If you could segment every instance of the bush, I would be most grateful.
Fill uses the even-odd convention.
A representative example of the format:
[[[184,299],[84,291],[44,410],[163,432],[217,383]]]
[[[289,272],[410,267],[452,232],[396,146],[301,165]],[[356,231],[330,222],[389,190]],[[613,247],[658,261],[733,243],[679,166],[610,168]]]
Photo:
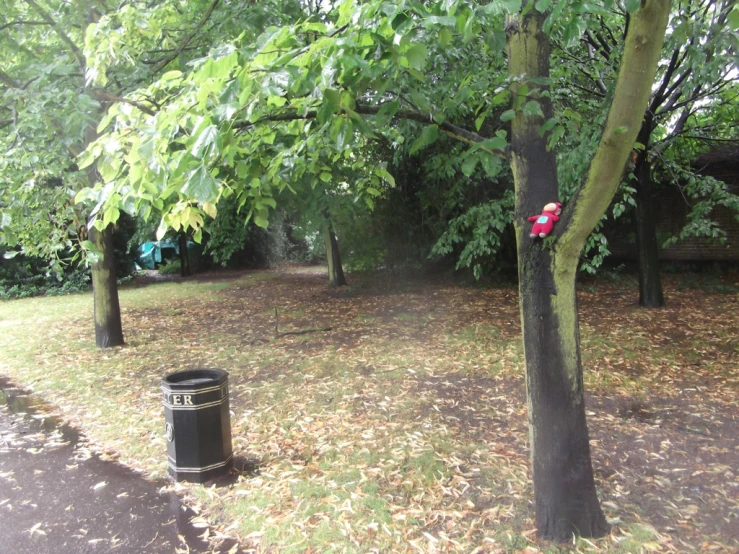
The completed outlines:
[[[165,261],[158,269],[159,273],[163,275],[180,274],[181,270],[181,263],[180,259],[171,259]]]
[[[88,269],[84,268],[69,269],[61,276],[43,274],[27,275],[25,266],[21,271],[11,272],[5,267],[1,274],[6,278],[0,278],[0,299],[6,300],[23,298],[42,295],[53,296],[84,292],[90,289],[90,274]]]

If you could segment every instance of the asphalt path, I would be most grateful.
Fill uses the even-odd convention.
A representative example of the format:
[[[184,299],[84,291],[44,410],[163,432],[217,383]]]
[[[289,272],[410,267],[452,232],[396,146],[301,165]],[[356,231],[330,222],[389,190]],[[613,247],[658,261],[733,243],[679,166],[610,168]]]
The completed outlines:
[[[166,482],[150,482],[122,465],[101,459],[89,450],[78,432],[41,411],[37,400],[0,378],[0,554],[59,554],[110,553],[131,554],[241,552],[233,542],[212,546],[202,539],[204,529],[193,523],[194,512],[182,505],[176,493],[166,491]]]

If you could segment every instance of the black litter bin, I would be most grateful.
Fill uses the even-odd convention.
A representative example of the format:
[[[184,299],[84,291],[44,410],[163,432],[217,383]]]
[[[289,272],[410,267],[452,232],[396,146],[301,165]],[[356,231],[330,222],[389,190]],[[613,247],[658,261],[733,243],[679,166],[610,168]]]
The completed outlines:
[[[163,378],[162,385],[169,472],[176,480],[201,483],[226,474],[233,465],[229,406],[228,373],[217,369],[197,369],[174,373]]]

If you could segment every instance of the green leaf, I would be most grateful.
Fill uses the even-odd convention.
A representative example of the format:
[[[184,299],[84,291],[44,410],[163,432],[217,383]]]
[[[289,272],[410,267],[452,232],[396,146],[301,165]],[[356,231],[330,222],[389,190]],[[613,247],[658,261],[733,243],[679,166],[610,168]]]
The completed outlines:
[[[614,135],[618,136],[628,131],[628,126],[618,126],[614,131]]]
[[[464,161],[461,168],[463,173],[468,177],[472,175],[479,160],[478,156],[476,154],[469,155]]]
[[[431,144],[437,140],[438,136],[438,125],[427,125],[422,131],[420,136],[415,140],[410,149],[410,154],[413,154],[422,148],[426,146]]]
[[[376,175],[384,180],[394,187],[396,184],[395,178],[384,168],[378,168],[376,171]]]
[[[734,31],[739,31],[739,4],[728,14],[728,20],[731,27]]]
[[[213,202],[217,199],[218,191],[218,185],[215,179],[204,165],[200,165],[197,169],[191,171],[185,184],[180,192],[188,198],[202,203],[209,202]]]
[[[481,146],[488,150],[495,150],[504,151],[508,144],[505,136],[497,136],[489,139],[484,140],[481,144]]]
[[[640,8],[641,4],[641,0],[625,0],[625,4],[626,10],[630,13],[634,13]]]
[[[341,93],[337,90],[328,88],[323,91],[323,95],[324,101],[322,106],[322,110],[325,110],[326,115],[330,115],[336,112],[339,108],[341,104]],[[324,119],[322,122],[326,120]]]
[[[549,131],[555,126],[557,122],[556,118],[550,118],[541,126],[540,133],[543,137],[545,133]]]
[[[489,177],[493,177],[499,173],[502,165],[502,160],[498,157],[485,151],[480,151],[479,156],[482,165],[485,172]]]
[[[402,25],[410,19],[406,13],[401,13],[394,17],[391,23],[391,27],[395,32]]]
[[[96,199],[96,194],[92,189],[88,188],[83,188],[76,194],[74,199],[74,203],[77,204],[86,200],[91,199]],[[5,217],[5,214],[2,215]]]
[[[164,218],[163,216],[162,218],[156,232],[156,236],[157,240],[162,240],[164,237],[169,227]]]
[[[166,81],[173,80],[178,78],[182,75],[182,71],[177,70],[174,70],[166,72],[160,77],[161,82],[162,81]]]
[[[397,100],[393,100],[393,101],[383,104],[377,114],[378,123],[384,125],[390,122],[393,117],[399,108],[399,103]]]
[[[537,116],[544,117],[540,104],[536,101],[532,100],[526,103],[523,108],[523,114],[527,116]]]
[[[262,208],[255,214],[254,219],[255,224],[260,227],[266,229],[269,224],[268,217],[269,213],[267,208]]]
[[[90,150],[85,150],[79,155],[77,165],[80,170],[89,167],[95,161],[96,157]]]
[[[500,0],[498,2],[507,13],[512,14],[518,12],[521,8],[522,0]]]
[[[475,127],[477,131],[479,131],[483,124],[487,116],[487,112],[483,112],[475,121]]]
[[[409,65],[412,68],[420,71],[424,69],[428,52],[426,46],[421,44],[415,44],[408,49],[405,54]]]
[[[269,106],[281,107],[286,104],[287,100],[287,99],[282,96],[272,95],[268,97],[267,104]]]
[[[103,118],[98,125],[96,131],[99,135],[103,131],[116,116],[117,114],[109,111]]]
[[[537,0],[536,4],[535,5],[536,10],[540,12],[541,13],[545,12],[549,7],[551,4],[551,0]]]
[[[330,182],[332,178],[332,174],[327,172],[321,172],[319,176],[320,180],[324,182]]]
[[[214,147],[218,136],[218,128],[214,125],[209,125],[203,129],[198,136],[191,150],[193,156],[200,159],[213,147]]]
[[[366,190],[369,194],[376,197],[381,195],[381,192],[377,189],[373,187],[367,187]]]
[[[513,110],[508,110],[502,113],[500,117],[501,121],[505,122],[513,120],[515,117],[515,111]]]
[[[447,47],[451,41],[452,37],[452,32],[449,28],[445,27],[439,31],[439,42],[442,47]]]
[[[350,143],[353,135],[353,126],[350,119],[343,117],[335,117],[331,124],[331,129],[330,133],[335,142],[337,150],[341,150]]]

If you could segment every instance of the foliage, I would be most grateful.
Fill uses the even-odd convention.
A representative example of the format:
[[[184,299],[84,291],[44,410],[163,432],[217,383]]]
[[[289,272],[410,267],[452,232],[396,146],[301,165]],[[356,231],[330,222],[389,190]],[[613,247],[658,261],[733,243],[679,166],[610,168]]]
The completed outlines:
[[[181,262],[179,258],[174,259],[166,260],[158,269],[158,272],[163,275],[180,274],[181,270]]]
[[[90,289],[90,279],[89,270],[81,267],[73,268],[66,268],[63,273],[50,272],[44,259],[38,258],[31,258],[21,255],[9,260],[0,260],[0,299],[5,300],[45,295],[52,296],[83,292]]]
[[[64,264],[77,259],[79,255],[79,242],[86,238],[79,233],[86,220],[79,207],[74,206],[73,197],[87,179],[74,163],[74,156],[85,147],[84,133],[92,113],[101,108],[99,102],[81,87],[80,62],[64,43],[57,29],[65,28],[67,39],[81,43],[81,31],[84,27],[84,17],[80,9],[67,9],[61,2],[52,2],[48,11],[34,2],[6,2],[0,18],[4,31],[0,34],[0,126],[8,131],[0,134],[0,148],[4,153],[0,163],[0,242],[19,248],[24,255],[48,258],[52,270],[61,273]],[[55,19],[57,28],[46,23],[46,17]],[[37,22],[26,26],[25,21]]]
[[[437,39],[432,40],[432,31],[441,29],[446,37],[458,22],[454,17],[434,15],[420,4],[408,4],[410,18],[399,5],[386,13],[373,3],[358,5],[345,1],[337,12],[322,14],[327,23],[308,18],[295,25],[269,29],[255,41],[244,39],[212,49],[210,56],[197,62],[190,74],[172,72],[147,90],[150,97],[170,100],[149,124],[145,113],[117,113],[117,126],[90,151],[84,164],[100,156],[104,174],[115,187],[103,195],[113,209],[128,201],[142,206],[149,203],[165,211],[164,224],[201,228],[204,215],[215,215],[215,202],[221,194],[234,193],[260,226],[264,226],[276,192],[291,186],[308,173],[327,183],[332,179],[333,164],[342,159],[349,163],[355,154],[352,147],[358,132],[370,138],[377,132],[359,111],[358,101],[367,103],[383,125],[401,110],[400,99],[388,91],[394,82],[404,87],[425,81],[420,71],[426,64],[430,51],[441,52]],[[369,167],[352,185],[358,193],[370,198],[378,193],[377,184],[393,179],[383,167]],[[436,123],[426,126],[415,149],[435,141],[443,124],[445,105],[435,110]],[[123,129],[153,124],[147,139],[127,132]],[[467,164],[470,171],[479,160],[489,160],[489,155],[478,147],[472,153],[475,162]],[[103,152],[128,151],[126,165]],[[392,44],[396,29],[401,26],[406,38],[400,45]],[[431,106],[420,91],[410,93],[423,106]],[[480,23],[469,24],[469,43]],[[472,13],[468,8],[458,21],[464,25]],[[497,137],[488,148],[504,145],[506,140]],[[167,164],[156,163],[153,158],[167,155]],[[446,107],[451,113],[460,102],[448,102]],[[176,198],[166,207],[163,196]],[[223,166],[234,169],[235,174],[223,173]],[[494,162],[485,162],[490,171],[496,171]],[[477,45],[488,51],[481,36]],[[181,145],[172,151],[169,144]]]
[[[303,246],[291,236],[290,224],[278,213],[271,223],[268,229],[263,229],[246,219],[240,212],[235,202],[223,199],[218,203],[218,216],[206,225],[206,241],[205,252],[219,265],[238,268],[263,268],[285,260],[296,260],[301,258]]]
[[[52,270],[61,272],[65,264],[78,259],[93,248],[84,231],[90,211],[89,206],[72,202],[78,191],[96,177],[95,171],[80,171],[75,158],[87,145],[95,128],[108,108],[143,110],[153,114],[154,103],[134,91],[173,63],[182,66],[193,56],[207,51],[207,45],[222,33],[231,34],[240,32],[243,22],[256,19],[248,4],[228,6],[217,1],[192,1],[185,6],[177,0],[158,2],[154,7],[140,0],[109,8],[99,3],[50,1],[43,4],[33,1],[10,0],[4,3],[0,23],[0,126],[9,132],[0,134],[0,147],[5,154],[0,161],[0,242],[16,247],[24,254],[49,258]],[[268,2],[260,2],[263,8],[255,17],[265,25],[282,17],[266,9]],[[280,2],[280,8],[290,12],[289,2]],[[97,47],[99,56],[86,58]],[[118,217],[119,211],[112,209],[107,214]],[[153,9],[153,17],[146,18],[147,9]]]
[[[461,267],[472,267],[475,278],[479,279],[482,274],[482,266],[480,260],[489,259],[496,254],[504,245],[504,240],[512,241],[512,237],[505,234],[506,228],[512,224],[514,199],[512,191],[508,190],[501,199],[470,208],[466,213],[452,220],[449,225],[449,229],[440,237],[433,250],[434,254],[449,254],[459,242],[465,245],[458,256],[457,269]]]

